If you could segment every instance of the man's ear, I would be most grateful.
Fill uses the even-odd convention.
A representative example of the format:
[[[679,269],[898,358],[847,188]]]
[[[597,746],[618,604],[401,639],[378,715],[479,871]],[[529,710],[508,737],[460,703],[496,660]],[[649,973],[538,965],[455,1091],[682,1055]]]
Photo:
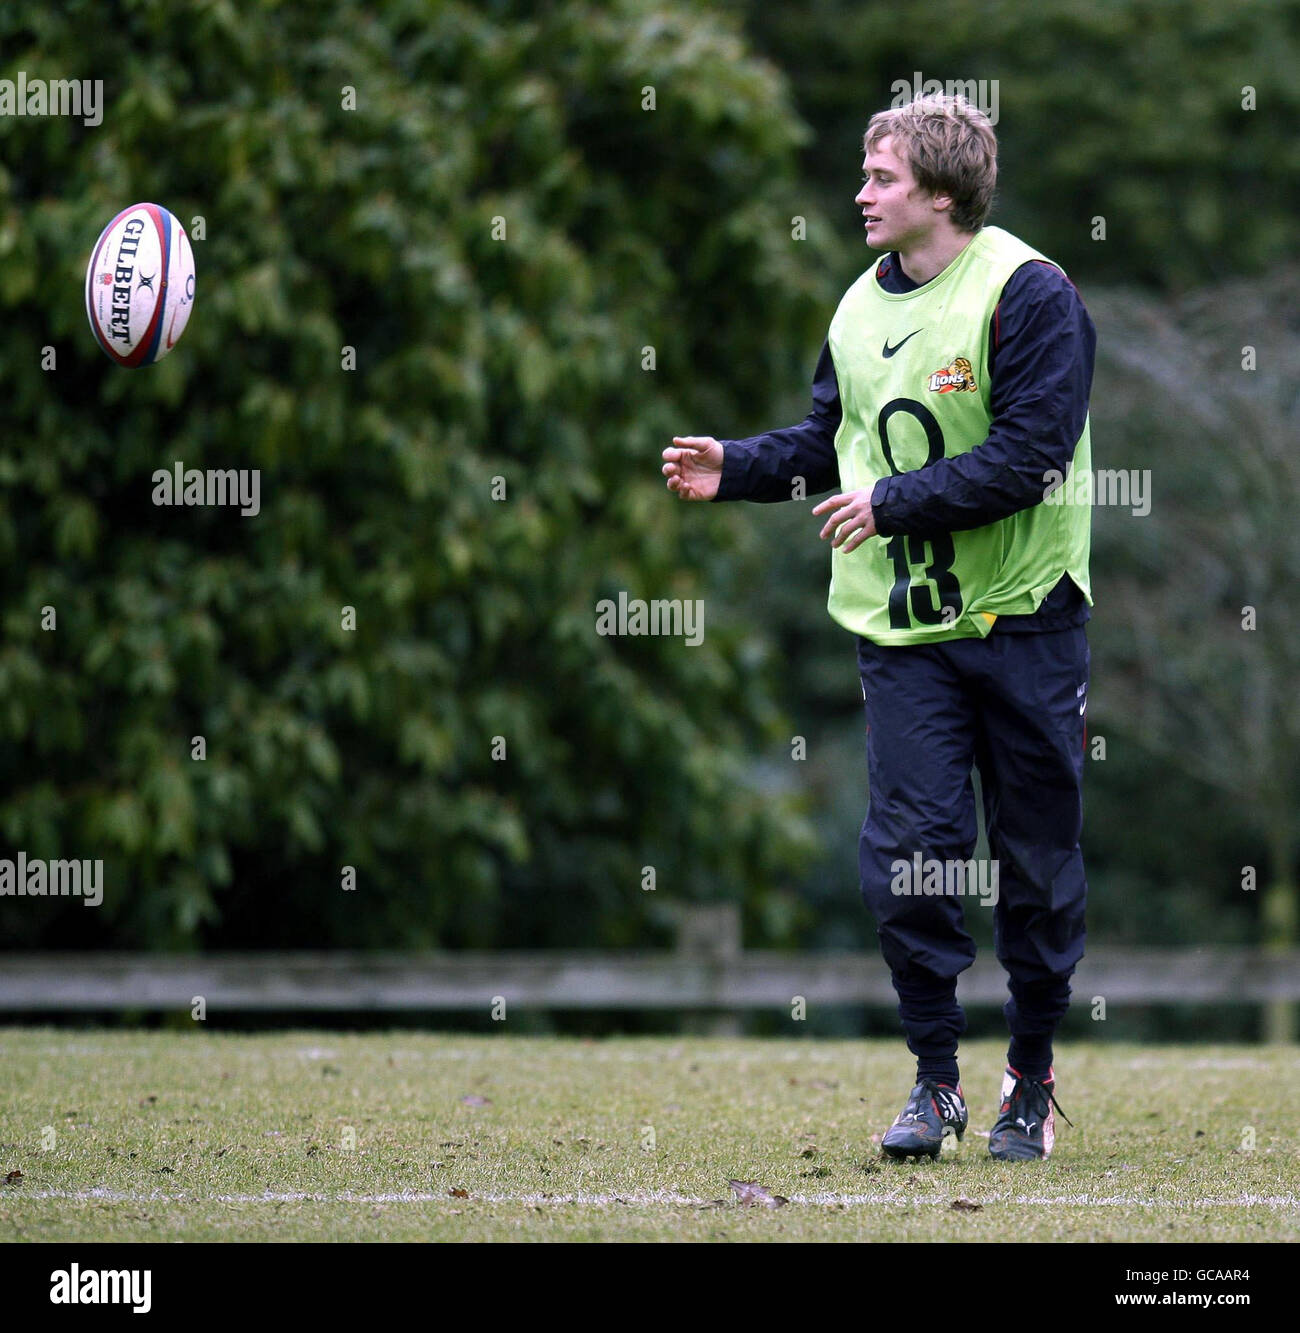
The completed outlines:
[[[953,205],[953,196],[943,193],[932,195],[932,206],[937,211],[950,211]]]

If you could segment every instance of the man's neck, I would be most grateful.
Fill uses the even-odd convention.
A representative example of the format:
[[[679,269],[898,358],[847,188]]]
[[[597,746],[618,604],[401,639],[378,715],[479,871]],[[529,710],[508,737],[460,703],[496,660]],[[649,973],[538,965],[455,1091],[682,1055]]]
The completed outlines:
[[[921,246],[899,253],[899,263],[905,275],[919,286],[927,283],[949,266],[974,237],[974,233],[951,233],[946,235],[932,237]]]

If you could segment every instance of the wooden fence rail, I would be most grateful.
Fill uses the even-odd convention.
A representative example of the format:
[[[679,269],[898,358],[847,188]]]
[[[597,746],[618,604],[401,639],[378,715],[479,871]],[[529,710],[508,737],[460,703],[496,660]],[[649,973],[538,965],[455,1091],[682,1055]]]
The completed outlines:
[[[0,953],[0,1012],[188,1010],[196,996],[204,997],[208,1011],[484,1011],[501,995],[511,1008],[563,1009],[786,1010],[799,995],[811,1006],[896,1005],[887,970],[878,955],[864,952],[740,951],[717,935],[671,951],[427,952],[242,953],[194,955],[99,953],[57,954]],[[1108,1004],[1263,1004],[1273,1001],[1300,1001],[1300,951],[1268,953],[1252,948],[1134,949],[1097,947],[1082,961],[1072,984],[1076,1001],[1102,996]],[[1006,976],[992,957],[981,959],[959,979],[959,998],[968,1005],[1001,1005],[1006,997]]]

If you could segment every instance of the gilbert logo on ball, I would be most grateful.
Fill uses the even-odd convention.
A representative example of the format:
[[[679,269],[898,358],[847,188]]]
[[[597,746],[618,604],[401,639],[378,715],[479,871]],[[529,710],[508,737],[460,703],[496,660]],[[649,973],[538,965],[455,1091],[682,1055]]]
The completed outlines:
[[[182,335],[192,310],[195,290],[195,267],[189,239],[176,217],[158,204],[138,203],[123,210],[103,230],[92,253],[86,276],[86,308],[91,327],[102,349],[117,365],[132,368],[155,363],[165,357]]]

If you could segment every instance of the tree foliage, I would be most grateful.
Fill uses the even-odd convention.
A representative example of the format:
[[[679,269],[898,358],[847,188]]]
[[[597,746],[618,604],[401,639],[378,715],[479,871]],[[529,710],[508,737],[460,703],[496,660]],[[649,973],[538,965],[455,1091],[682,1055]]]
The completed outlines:
[[[157,943],[612,943],[643,936],[655,896],[641,887],[649,865],[661,898],[760,895],[804,841],[798,814],[754,791],[746,755],[774,726],[763,633],[722,609],[743,525],[724,513],[686,514],[661,488],[658,451],[697,414],[734,414],[766,399],[815,325],[817,302],[787,225],[797,124],[775,71],[750,59],[727,26],[675,5],[276,4],[167,3],[124,3],[110,25],[94,4],[6,6],[0,26],[6,65],[31,77],[105,78],[104,123],[0,118],[0,292],[7,328],[0,379],[8,409],[0,519],[5,637],[0,654],[0,836],[32,857],[104,857],[104,909],[4,899],[0,919],[11,941]],[[109,216],[140,198],[202,220],[195,315],[180,347],[158,367],[125,373],[102,358],[87,330],[80,289],[89,248]],[[173,465],[260,469],[262,513],[153,506],[151,474]],[[620,593],[642,598],[707,598],[704,642],[597,635],[596,602]],[[41,630],[41,607],[57,609],[57,631]]]
[[[682,506],[663,491],[658,454],[673,433],[737,437],[802,419],[818,351],[841,291],[868,263],[854,206],[862,130],[901,78],[999,79],[1000,192],[994,219],[1065,265],[1095,314],[1100,338],[1092,423],[1096,466],[1152,470],[1152,515],[1095,514],[1092,727],[1110,742],[1087,784],[1091,937],[1158,942],[1253,938],[1256,911],[1236,885],[1242,864],[1267,865],[1275,917],[1295,898],[1294,523],[1292,278],[1276,266],[1295,249],[1295,5],[979,3],[943,10],[868,4],[499,3],[74,0],[53,8],[23,1],[0,8],[0,77],[103,78],[104,123],[0,116],[0,378],[9,428],[0,449],[0,844],[35,857],[104,857],[104,908],[0,898],[4,939],[45,945],[618,944],[647,941],[677,898],[738,897],[749,943],[865,945],[871,933],[857,894],[854,840],[867,794],[853,641],[824,615],[829,556],[806,506]],[[80,298],[87,252],[109,216],[142,198],[202,221],[196,314],[177,352],[150,371],[118,371],[93,346]],[[175,462],[261,470],[262,514],[153,505],[151,475]],[[704,599],[705,639],[599,636],[595,604],[619,597]],[[1260,610],[1254,638],[1238,628],[1244,603]],[[1259,372],[1241,371],[1242,345],[1259,348]],[[791,735],[807,738],[807,762],[791,762]]]
[[[1300,39],[1300,7],[1291,0],[1268,0],[1237,8],[1212,0],[1126,0],[1088,5],[1077,0],[976,0],[944,7],[879,0],[825,0],[812,6],[728,0],[757,46],[789,74],[799,113],[819,128],[803,157],[822,210],[834,226],[852,231],[863,133],[871,113],[895,103],[899,84],[980,80],[996,98],[1000,172],[996,219],[1077,275],[1180,292],[1227,274],[1260,276],[1295,253],[1295,219],[1300,200],[1300,147],[1292,131],[1300,106],[1294,70]]]

